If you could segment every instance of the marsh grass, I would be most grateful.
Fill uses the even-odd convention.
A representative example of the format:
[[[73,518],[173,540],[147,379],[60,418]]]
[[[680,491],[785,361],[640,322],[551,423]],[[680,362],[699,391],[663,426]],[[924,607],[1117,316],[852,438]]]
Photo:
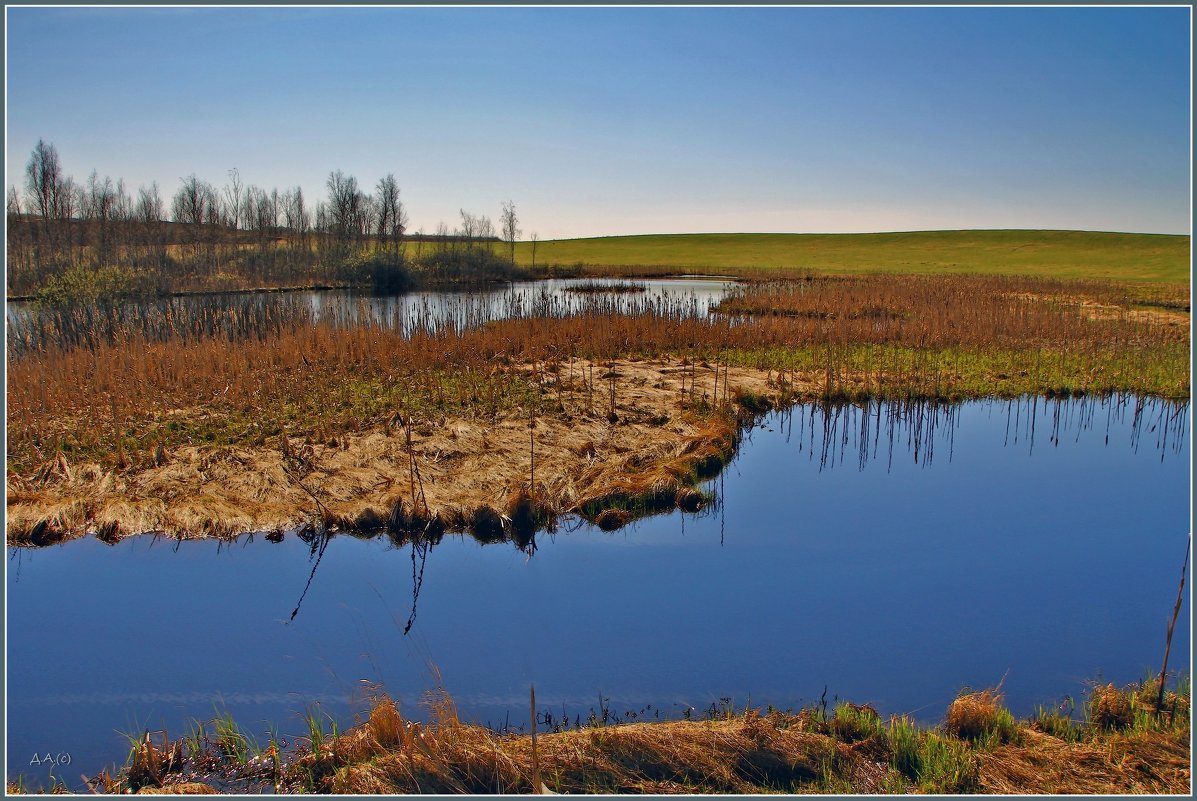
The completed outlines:
[[[901,715],[884,722],[870,706],[839,703],[830,714],[820,705],[793,713],[747,707],[741,712],[727,698],[714,705],[705,719],[643,721],[615,717],[600,694],[601,715],[578,727],[556,725],[538,735],[534,753],[531,734],[494,730],[462,721],[450,696],[441,688],[425,697],[427,716],[423,723],[406,719],[389,696],[376,696],[366,720],[342,732],[325,730],[326,717],[310,708],[305,718],[309,731],[297,750],[271,762],[252,756],[242,766],[238,787],[271,786],[276,792],[359,793],[529,793],[543,785],[550,792],[651,792],[973,793],[1132,792],[1167,793],[1188,791],[1190,726],[1186,713],[1169,720],[1150,715],[1114,732],[1096,720],[1071,724],[1066,738],[1045,733],[1043,711],[1024,722],[1006,716],[996,689],[963,694],[948,708],[942,726],[926,728]],[[149,771],[133,760],[107,789],[117,792],[132,787],[134,769],[144,788],[206,779],[190,770]],[[1146,682],[1121,689],[1094,686],[1089,705],[1109,704],[1114,692],[1130,707],[1156,690]],[[1188,683],[1177,686],[1177,704],[1188,708]],[[150,759],[178,751],[165,740]]]
[[[317,318],[307,307],[214,307],[38,318],[8,355],[7,465],[10,502],[83,468],[124,473],[170,464],[174,450],[187,445],[207,449],[212,459],[231,458],[235,449],[342,445],[347,435],[405,427],[408,419],[432,428],[452,416],[484,422],[517,415],[532,421],[586,414],[625,423],[627,389],[618,370],[601,368],[618,360],[671,358],[684,368],[678,406],[710,429],[681,463],[638,472],[637,486],[578,500],[583,513],[612,527],[642,510],[701,505],[692,485],[725,465],[737,441],[727,415],[761,412],[771,404],[815,399],[831,403],[1040,394],[1065,397],[1131,392],[1185,400],[1190,387],[1188,327],[1139,314],[1130,307],[1143,298],[1124,288],[1026,278],[807,276],[801,280],[748,285],[709,315],[689,301],[654,295],[621,300],[594,294],[577,303],[544,293],[509,298],[500,318],[465,302],[439,314],[427,307],[390,321],[334,309]],[[777,399],[726,385],[729,366],[766,371]],[[551,504],[540,491],[539,445],[532,429],[527,492],[539,502]],[[48,518],[22,535],[48,541],[63,527]],[[504,525],[474,513],[472,523],[485,536],[498,537]],[[542,518],[541,508],[517,508],[522,527]],[[1161,303],[1181,296],[1158,286],[1152,298]],[[82,512],[64,507],[53,513],[71,519]],[[588,371],[573,371],[577,359],[589,362]]]

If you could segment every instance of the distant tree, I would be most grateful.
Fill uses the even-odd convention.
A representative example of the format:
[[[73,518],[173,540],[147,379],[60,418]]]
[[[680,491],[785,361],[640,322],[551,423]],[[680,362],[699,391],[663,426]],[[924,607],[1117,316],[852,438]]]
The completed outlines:
[[[151,257],[159,270],[165,269],[167,262],[165,232],[163,223],[165,212],[158,184],[155,180],[149,187],[139,187],[137,199],[134,210],[134,217],[139,222],[143,237],[150,249]]]
[[[534,231],[528,236],[531,244],[531,266],[532,270],[535,270],[536,262],[536,252],[538,240],[538,233]]]
[[[39,139],[26,166],[26,187],[32,213],[41,216],[44,220],[61,219],[65,200],[63,194],[71,194],[62,173],[58,153],[53,144],[48,144]]]
[[[234,167],[228,171],[229,183],[224,187],[223,196],[229,226],[233,228],[240,228],[242,224],[242,185],[239,170]]]
[[[388,173],[384,178],[380,179],[376,188],[376,230],[380,243],[390,243],[397,258],[401,251],[401,241],[408,224],[408,216],[400,198],[400,189],[393,174]]]
[[[329,232],[338,240],[344,243],[361,238],[366,226],[367,197],[359,190],[356,177],[344,175],[340,169],[330,173],[326,183],[329,191],[327,211]]]
[[[198,179],[193,172],[190,176],[180,179],[182,183],[172,200],[172,216],[175,222],[198,226],[211,220],[214,214],[219,217],[219,210],[213,208],[215,197],[215,192],[210,185]]]
[[[113,245],[112,238],[112,222],[116,214],[117,195],[111,179],[108,175],[101,181],[97,171],[93,169],[81,194],[80,212],[87,225],[81,229],[81,247],[89,237],[94,244],[95,259],[100,266],[106,265],[111,261]]]
[[[29,213],[41,217],[41,236],[34,244],[34,260],[40,263],[46,256],[57,255],[59,241],[57,221],[69,220],[73,213],[75,200],[73,181],[63,176],[58,153],[53,144],[48,144],[39,139],[26,166],[25,174],[26,184],[26,200]]]
[[[161,198],[158,184],[154,180],[149,188],[139,187],[138,198],[134,211],[135,218],[144,224],[156,223],[162,221],[164,214],[163,202]]]
[[[502,204],[500,223],[503,238],[508,244],[510,264],[515,265],[515,244],[521,232],[518,226],[518,219],[513,201],[508,200]]]
[[[490,218],[484,215],[474,215],[459,208],[462,224],[457,235],[466,242],[468,247],[478,247],[478,240],[494,239],[494,229]]]

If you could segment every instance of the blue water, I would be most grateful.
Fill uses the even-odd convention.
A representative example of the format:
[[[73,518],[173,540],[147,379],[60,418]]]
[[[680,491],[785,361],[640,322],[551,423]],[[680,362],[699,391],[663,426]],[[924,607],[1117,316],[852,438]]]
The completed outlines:
[[[735,462],[709,486],[719,500],[697,515],[664,514],[607,534],[576,521],[537,536],[534,553],[451,535],[423,553],[380,539],[331,538],[312,573],[318,551],[292,534],[276,545],[258,536],[227,544],[132,538],[112,547],[90,538],[36,551],[10,549],[8,565],[8,775],[44,782],[45,767],[28,765],[33,754],[71,754],[67,783],[124,759],[129,747],[121,732],[164,729],[172,736],[226,708],[255,737],[306,730],[297,713],[313,703],[346,726],[364,707],[369,684],[381,685],[415,718],[437,672],[465,719],[498,726],[526,724],[528,685],[535,682],[539,707],[572,720],[606,704],[614,715],[700,715],[713,703],[791,708],[840,697],[936,723],[958,690],[999,684],[1016,715],[1083,694],[1089,679],[1128,683],[1159,667],[1190,525],[1189,408],[1127,400],[1053,402],[1039,399],[945,407],[800,408],[768,417],[750,434]],[[1188,588],[1169,668],[1189,670]],[[401,633],[412,612],[413,568],[424,573],[410,635]],[[293,621],[288,620],[311,574],[311,587]]]

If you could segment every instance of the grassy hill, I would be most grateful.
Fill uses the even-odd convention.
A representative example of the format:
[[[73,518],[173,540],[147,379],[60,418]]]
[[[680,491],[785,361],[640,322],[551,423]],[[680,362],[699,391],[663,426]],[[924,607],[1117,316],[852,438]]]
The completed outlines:
[[[536,246],[536,264],[585,265],[593,271],[626,274],[676,273],[690,271],[743,274],[758,270],[807,269],[835,272],[866,272],[1014,274],[1064,278],[1108,278],[1135,281],[1188,283],[1190,275],[1190,236],[1174,235],[1042,230],[964,230],[858,234],[672,234],[623,236],[541,241]],[[531,263],[531,243],[523,242],[517,246],[517,259],[523,266]]]

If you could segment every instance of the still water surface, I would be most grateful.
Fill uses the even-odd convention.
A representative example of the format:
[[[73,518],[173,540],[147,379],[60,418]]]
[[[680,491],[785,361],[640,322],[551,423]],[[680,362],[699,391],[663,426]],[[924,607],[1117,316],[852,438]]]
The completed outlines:
[[[365,684],[383,685],[413,717],[438,671],[464,718],[497,726],[526,724],[528,684],[535,682],[539,707],[574,720],[606,704],[614,715],[700,715],[714,702],[793,708],[839,697],[936,723],[959,688],[1002,685],[1016,715],[1083,693],[1087,679],[1129,683],[1158,668],[1189,529],[1189,408],[1130,398],[1055,402],[1039,398],[942,406],[801,407],[763,419],[726,472],[710,484],[719,501],[696,515],[660,515],[609,534],[576,522],[537,536],[533,552],[452,535],[425,552],[379,539],[331,538],[313,574],[317,549],[292,534],[276,545],[257,535],[229,544],[132,538],[112,547],[90,538],[36,551],[10,549],[8,569],[8,772],[44,782],[46,769],[28,766],[32,754],[71,754],[68,783],[123,758],[129,747],[120,732],[165,729],[173,736],[225,709],[262,742],[271,727],[287,735],[305,731],[297,713],[312,702],[345,725],[362,709]],[[1189,627],[1181,622],[1173,642],[1171,668],[1188,673]],[[401,633],[413,610],[413,569],[423,566],[423,578],[411,634]],[[289,619],[310,576],[311,586],[294,621]]]
[[[223,332],[233,337],[254,335],[273,324],[295,320],[346,326],[369,324],[410,333],[414,330],[437,330],[447,325],[462,329],[481,326],[491,321],[526,316],[563,316],[587,310],[603,313],[623,313],[668,308],[675,314],[704,315],[737,285],[732,279],[693,276],[662,279],[558,279],[512,282],[487,288],[458,291],[434,290],[382,296],[349,290],[301,291],[195,295],[104,305],[45,309],[30,301],[7,302],[8,346],[14,354],[47,343],[79,345],[114,328],[144,332],[151,338],[173,336],[181,331],[200,330],[207,335]],[[635,292],[581,292],[577,289],[596,286],[637,287]]]

